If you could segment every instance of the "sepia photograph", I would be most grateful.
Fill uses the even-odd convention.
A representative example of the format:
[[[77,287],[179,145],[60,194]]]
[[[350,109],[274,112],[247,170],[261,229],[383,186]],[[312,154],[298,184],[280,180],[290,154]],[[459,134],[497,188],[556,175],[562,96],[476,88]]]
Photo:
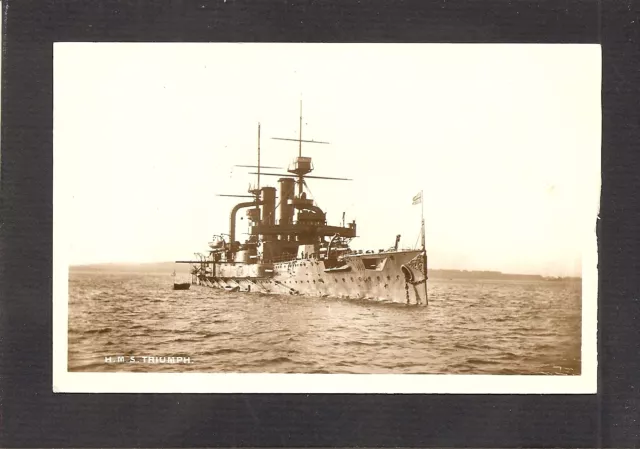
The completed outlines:
[[[599,45],[496,44],[56,43],[54,47],[54,250],[54,344],[53,389],[58,392],[475,393],[592,393],[596,391],[597,259],[596,225],[599,211],[601,132],[601,54]]]

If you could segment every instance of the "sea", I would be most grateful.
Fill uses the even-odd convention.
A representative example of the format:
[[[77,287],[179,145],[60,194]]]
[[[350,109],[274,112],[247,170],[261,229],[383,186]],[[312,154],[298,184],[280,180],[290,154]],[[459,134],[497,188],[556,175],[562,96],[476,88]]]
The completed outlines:
[[[397,303],[221,291],[194,284],[189,290],[173,290],[172,274],[109,270],[87,270],[70,268],[69,277],[68,371],[105,372],[121,371],[144,372],[271,373],[366,373],[579,375],[581,367],[581,283],[540,280],[434,279],[429,281],[429,305],[425,307]]]

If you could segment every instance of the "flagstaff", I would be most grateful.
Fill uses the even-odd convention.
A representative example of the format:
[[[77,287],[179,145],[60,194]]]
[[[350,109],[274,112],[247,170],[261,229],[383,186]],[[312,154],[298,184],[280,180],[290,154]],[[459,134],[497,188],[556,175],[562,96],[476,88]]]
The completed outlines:
[[[423,190],[421,190],[421,210],[422,246],[424,261],[424,276],[425,280],[424,284],[425,302],[428,306],[428,290],[427,286],[428,276],[428,271],[426,245],[426,233],[425,229],[424,208],[424,199]]]
[[[419,203],[421,206],[421,229],[420,236],[421,234],[422,264],[422,268],[424,279],[424,284],[425,304],[428,305],[428,290],[427,286],[428,274],[427,264],[426,241],[425,225],[424,214],[424,200],[423,189],[418,194],[413,197],[412,205],[415,205]]]
[[[420,204],[422,215],[422,248],[424,260],[424,300],[426,305],[429,305],[429,290],[427,287],[427,282],[429,278],[428,274],[427,261],[427,249],[426,238],[427,240],[426,231],[424,225],[424,193],[421,189],[420,194],[422,201]]]

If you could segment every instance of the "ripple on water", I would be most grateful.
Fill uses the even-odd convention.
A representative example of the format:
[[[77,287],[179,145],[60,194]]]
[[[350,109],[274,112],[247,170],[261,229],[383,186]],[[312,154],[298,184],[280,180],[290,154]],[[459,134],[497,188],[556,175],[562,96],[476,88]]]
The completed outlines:
[[[228,348],[222,348],[214,350],[206,351],[205,351],[199,354],[207,356],[208,355],[216,355],[235,354],[243,354],[247,352],[245,351],[236,349]]]
[[[83,333],[86,334],[105,334],[113,331],[113,329],[109,327],[106,327],[97,329],[92,329],[84,330]]]
[[[527,283],[438,280],[430,282],[430,306],[408,307],[402,303],[373,302],[354,299],[328,299],[222,292],[199,287],[183,292],[172,291],[170,275],[150,275],[142,273],[79,273],[72,270],[70,276],[69,325],[69,367],[76,370],[93,371],[115,370],[233,372],[296,372],[319,373],[355,372],[526,374],[544,373],[561,374],[580,374],[580,291],[542,282]],[[117,351],[163,356],[180,354],[194,358],[194,363],[182,367],[147,364],[130,367],[105,366],[100,356]]]

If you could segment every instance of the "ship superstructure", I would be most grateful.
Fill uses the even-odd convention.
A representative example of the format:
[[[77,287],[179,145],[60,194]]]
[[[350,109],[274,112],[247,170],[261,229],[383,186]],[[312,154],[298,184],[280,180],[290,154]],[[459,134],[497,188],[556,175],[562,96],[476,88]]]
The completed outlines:
[[[302,111],[298,139],[274,138],[298,143],[298,154],[288,167],[286,173],[264,173],[263,168],[277,168],[262,166],[260,158],[260,125],[258,125],[258,162],[256,166],[242,166],[256,169],[257,182],[249,188],[248,195],[221,195],[247,197],[247,201],[236,204],[229,214],[229,233],[214,236],[206,253],[197,253],[197,260],[184,260],[176,262],[192,264],[192,283],[225,290],[314,296],[319,297],[356,298],[423,304],[427,304],[427,259],[424,236],[424,219],[421,226],[422,247],[417,249],[399,249],[400,235],[396,236],[395,243],[390,249],[372,251],[353,251],[349,244],[357,235],[356,222],[342,223],[338,225],[327,223],[325,212],[307,195],[306,179],[347,181],[351,179],[309,175],[314,169],[311,157],[302,156],[302,143],[327,144],[320,141],[302,139]],[[249,235],[243,242],[239,239],[236,228],[237,215],[243,209],[249,222]],[[260,185],[261,176],[277,177],[277,187]]]

